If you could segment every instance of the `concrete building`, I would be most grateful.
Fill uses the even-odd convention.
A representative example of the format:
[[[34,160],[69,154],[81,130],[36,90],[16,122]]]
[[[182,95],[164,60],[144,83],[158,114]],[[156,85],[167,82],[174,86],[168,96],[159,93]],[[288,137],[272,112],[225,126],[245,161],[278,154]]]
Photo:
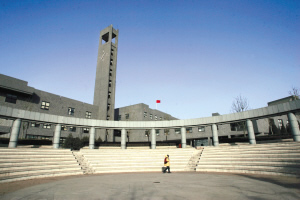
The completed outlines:
[[[100,32],[100,39],[98,53],[97,68],[95,82],[94,100],[93,104],[89,104],[53,94],[28,86],[28,82],[0,74],[0,105],[8,107],[31,111],[46,114],[77,118],[84,118],[88,120],[140,121],[161,121],[178,120],[168,114],[155,109],[151,109],[148,105],[142,103],[115,109],[116,68],[117,64],[118,36],[119,31],[114,29],[111,25]],[[221,123],[214,126],[207,125],[185,127],[187,144],[197,143],[204,145],[208,145],[212,144],[213,132],[217,132],[220,137],[228,137],[246,134],[246,127],[245,123]],[[44,123],[37,121],[29,121],[23,120],[19,136],[20,138],[45,139],[52,140],[55,130],[55,126],[50,123]],[[255,120],[253,124],[255,134],[259,134],[274,133],[282,130],[282,127],[288,127],[288,121],[286,116],[277,116],[271,118]],[[168,129],[155,128],[156,141],[172,141],[180,144],[182,137],[181,133],[183,129],[179,126]],[[74,137],[88,137],[90,132],[90,127],[64,125],[62,122],[61,129],[61,141],[71,133]],[[150,134],[153,130],[137,129],[126,129],[127,142],[151,142]],[[117,142],[121,142],[121,130],[114,130],[96,129],[96,139],[100,138],[102,141]],[[8,118],[6,119],[0,118],[0,137],[9,138],[13,121]],[[267,103],[270,106],[293,100],[291,96],[283,99]],[[218,113],[213,113],[212,116],[218,116]],[[299,115],[295,115],[299,120]]]

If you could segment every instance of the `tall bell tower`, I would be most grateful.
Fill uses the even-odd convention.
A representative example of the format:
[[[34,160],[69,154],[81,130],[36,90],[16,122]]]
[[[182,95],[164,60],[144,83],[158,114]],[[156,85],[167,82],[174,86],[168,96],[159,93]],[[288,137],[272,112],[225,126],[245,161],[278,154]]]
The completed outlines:
[[[115,95],[116,81],[117,52],[118,48],[118,38],[119,30],[115,30],[112,25],[111,25],[106,28],[100,32],[100,39],[98,51],[97,65],[95,85],[94,96],[94,100],[93,104],[99,106],[99,110],[98,117],[101,120],[114,120]]]

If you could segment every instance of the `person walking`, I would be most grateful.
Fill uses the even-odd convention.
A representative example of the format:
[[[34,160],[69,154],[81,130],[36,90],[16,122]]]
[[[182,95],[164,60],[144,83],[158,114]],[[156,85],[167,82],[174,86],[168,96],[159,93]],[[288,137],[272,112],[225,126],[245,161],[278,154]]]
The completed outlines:
[[[169,174],[170,172],[171,174],[170,170],[170,162],[169,155],[166,155],[164,161],[164,166],[166,167],[163,172],[164,173],[166,173],[167,169]]]

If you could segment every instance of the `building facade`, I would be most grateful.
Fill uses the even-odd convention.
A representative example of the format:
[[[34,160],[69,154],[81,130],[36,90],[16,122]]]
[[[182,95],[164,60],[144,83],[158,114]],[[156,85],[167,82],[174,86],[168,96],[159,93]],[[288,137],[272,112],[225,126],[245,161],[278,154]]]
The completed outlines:
[[[156,109],[152,109],[147,105],[142,103],[115,109],[116,70],[117,66],[118,35],[119,31],[114,29],[111,25],[100,32],[100,39],[98,53],[96,76],[95,81],[94,100],[93,104],[89,104],[36,89],[32,87],[28,86],[28,82],[4,75],[0,73],[0,105],[25,110],[42,113],[63,116],[68,116],[76,118],[84,118],[88,120],[96,119],[101,120],[130,121],[155,121],[178,120],[172,116]],[[22,122],[19,138],[23,138],[52,140],[54,134],[55,128],[52,124],[27,121]],[[253,123],[255,134],[274,134],[287,132],[288,121],[286,116],[277,116],[272,118],[255,120]],[[211,144],[212,134],[212,130],[211,126],[192,126],[186,128],[186,137],[188,142],[192,142],[196,140],[203,141],[203,144]],[[246,134],[245,123],[229,123],[227,124],[219,124],[216,128],[220,137],[229,137]],[[181,129],[179,127],[170,129],[156,129],[156,141],[181,141]],[[62,124],[61,129],[61,138],[62,140],[71,134],[75,137],[89,137],[89,127],[79,127],[67,126]],[[151,140],[150,135],[150,130],[143,130],[133,129],[127,130],[127,142],[148,142]],[[109,142],[121,142],[121,130],[113,130],[97,129],[96,139]],[[12,119],[0,119],[0,137],[10,137],[12,123]],[[273,105],[293,100],[292,96],[286,98],[267,103]],[[213,113],[213,116],[218,115],[218,113]],[[296,115],[299,120],[299,115]]]

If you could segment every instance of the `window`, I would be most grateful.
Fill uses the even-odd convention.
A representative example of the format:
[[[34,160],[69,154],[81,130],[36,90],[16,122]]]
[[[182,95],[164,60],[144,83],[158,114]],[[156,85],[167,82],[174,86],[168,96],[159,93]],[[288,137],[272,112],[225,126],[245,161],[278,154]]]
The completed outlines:
[[[26,139],[38,139],[38,136],[36,135],[31,135],[27,134],[26,137]]]
[[[108,42],[109,40],[109,33],[105,33],[107,34],[102,35],[102,42],[100,43],[104,44]]]
[[[45,110],[49,110],[50,103],[48,102],[42,101],[41,105],[41,109]]]
[[[69,131],[76,132],[76,127],[69,127]]]
[[[144,118],[148,117],[147,116],[147,112],[144,112]]]
[[[176,134],[181,134],[181,132],[180,128],[176,128],[175,131]]]
[[[149,130],[146,130],[145,133],[145,137],[149,137],[150,135]]]
[[[162,120],[162,117],[160,117],[160,120]]]
[[[89,128],[83,128],[83,133],[89,133]]]
[[[128,119],[129,119],[129,114],[125,114],[125,118]]]
[[[186,133],[192,133],[192,128],[186,128]]]
[[[40,127],[40,124],[35,123],[31,123],[31,127]]]
[[[118,115],[118,120],[121,120],[121,115]]]
[[[91,117],[91,112],[87,111],[86,112],[86,118],[90,119]]]
[[[44,124],[43,127],[45,129],[50,129],[51,127],[51,125],[49,124]]]
[[[158,117],[155,115],[155,119],[156,121]]]
[[[63,131],[67,131],[67,127],[65,126],[61,126],[61,130]]]
[[[158,129],[156,129],[156,135],[159,136],[160,134],[160,130]]]
[[[6,102],[16,104],[17,98],[17,96],[13,95],[7,94],[5,101]]]
[[[199,132],[205,132],[205,126],[199,126],[198,129]]]
[[[153,117],[151,113],[150,115],[150,119],[153,119]]]
[[[68,110],[68,115],[74,115],[75,108],[73,108],[69,107]]]

